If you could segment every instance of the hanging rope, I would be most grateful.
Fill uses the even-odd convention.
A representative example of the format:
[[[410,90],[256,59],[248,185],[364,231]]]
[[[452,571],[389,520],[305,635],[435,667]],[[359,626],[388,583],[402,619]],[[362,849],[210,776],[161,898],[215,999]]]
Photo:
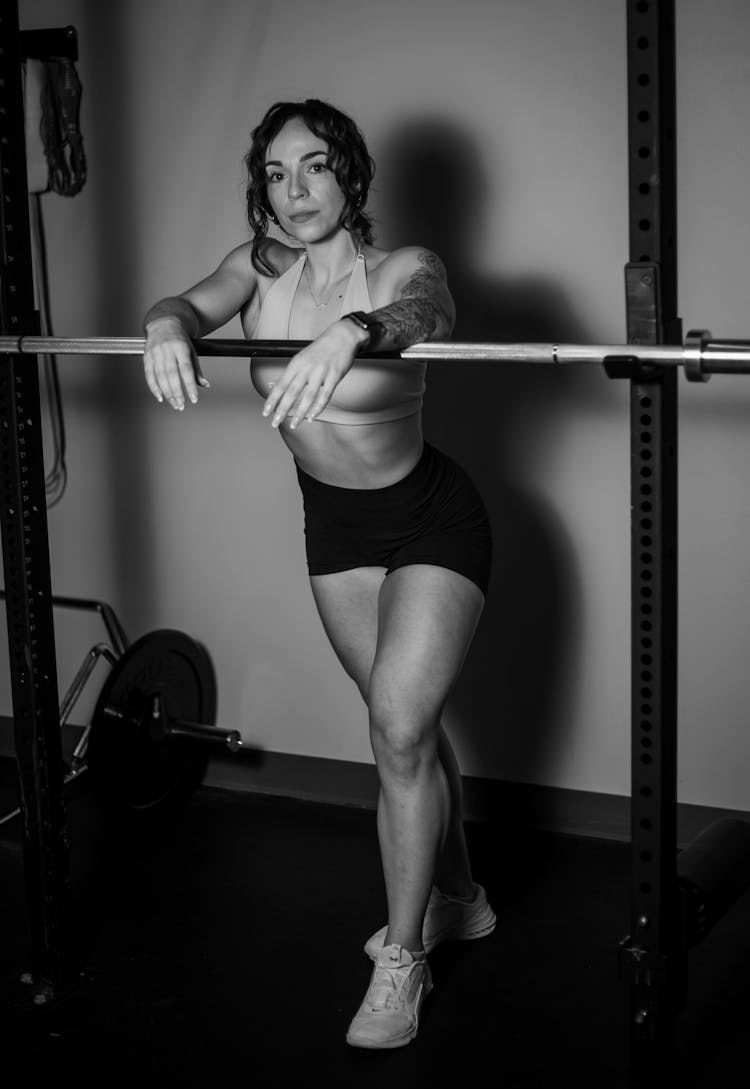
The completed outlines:
[[[51,448],[49,459],[52,463],[46,474],[45,483],[48,509],[54,506],[62,497],[67,484],[66,439],[64,417],[56,356],[49,354],[39,355],[46,391],[49,415]],[[40,195],[34,192],[30,197],[30,222],[34,277],[41,332],[51,329],[45,240]]]
[[[36,138],[40,141],[47,168],[46,182],[38,167],[41,156],[31,156],[36,169],[29,173],[30,190],[30,223],[36,293],[41,333],[51,334],[46,247],[40,193],[51,191],[63,196],[74,196],[82,189],[86,179],[87,169],[80,124],[81,83],[72,59],[64,56],[27,61],[27,114],[30,120],[39,120],[27,134],[27,147],[33,151],[32,141]],[[50,427],[50,467],[45,479],[47,506],[52,507],[61,500],[67,485],[65,426],[57,361],[54,355],[44,354],[40,359],[47,397]]]
[[[42,108],[41,135],[49,169],[49,186],[52,191],[65,196],[73,196],[81,190],[85,182],[87,169],[82,137],[79,125],[80,106],[82,87],[73,61],[69,58],[60,57],[44,61],[45,75],[42,92]]]

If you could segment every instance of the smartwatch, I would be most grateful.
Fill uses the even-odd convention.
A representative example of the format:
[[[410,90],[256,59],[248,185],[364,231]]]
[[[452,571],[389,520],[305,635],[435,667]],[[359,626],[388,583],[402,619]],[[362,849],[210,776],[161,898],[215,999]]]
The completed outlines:
[[[382,327],[380,322],[375,318],[373,314],[361,311],[354,311],[341,316],[344,319],[349,319],[368,333],[368,340],[361,347],[366,348],[370,348],[373,339],[377,340],[378,332]]]

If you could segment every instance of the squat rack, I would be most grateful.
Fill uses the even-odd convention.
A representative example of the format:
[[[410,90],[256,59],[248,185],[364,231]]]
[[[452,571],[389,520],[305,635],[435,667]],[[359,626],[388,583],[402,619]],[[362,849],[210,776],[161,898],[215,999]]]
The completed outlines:
[[[750,881],[750,824],[722,821],[679,855],[677,851],[677,368],[682,365],[689,380],[705,381],[711,373],[750,373],[750,343],[714,340],[706,331],[689,333],[684,345],[677,310],[674,0],[627,0],[630,260],[625,269],[627,345],[550,345],[422,344],[399,353],[403,358],[489,360],[548,364],[600,363],[612,378],[630,381],[631,553],[631,869],[630,932],[619,944],[620,970],[628,985],[629,1086],[660,1086],[673,1064],[676,1013],[685,1005],[688,946],[703,937]],[[0,254],[2,261],[0,312],[0,506],[16,753],[21,789],[25,874],[31,938],[30,989],[34,1005],[56,1001],[83,979],[71,942],[68,850],[54,636],[39,392],[37,369],[19,356],[40,353],[141,354],[141,338],[40,338],[34,306],[26,179],[21,62],[31,49],[76,55],[73,28],[36,32],[33,41],[19,30],[17,0],[0,0]],[[195,342],[200,355],[290,355],[304,342],[226,341],[211,339]]]

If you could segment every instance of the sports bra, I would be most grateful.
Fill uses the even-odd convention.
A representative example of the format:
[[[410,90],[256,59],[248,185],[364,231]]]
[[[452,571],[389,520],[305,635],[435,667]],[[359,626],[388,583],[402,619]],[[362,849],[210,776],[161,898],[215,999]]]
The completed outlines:
[[[316,417],[317,421],[349,425],[359,425],[388,422],[415,414],[421,409],[425,385],[426,362],[401,360],[380,360],[356,359],[352,367],[338,384],[326,408]],[[304,251],[299,259],[271,285],[262,303],[256,328],[253,335],[254,339],[289,340],[289,325],[292,306],[305,265],[307,255]],[[358,310],[369,312],[373,309],[368,291],[365,255],[358,253],[344,293],[337,318],[349,312]],[[252,383],[259,394],[265,399],[287,365],[287,359],[258,357],[251,361],[250,370]]]

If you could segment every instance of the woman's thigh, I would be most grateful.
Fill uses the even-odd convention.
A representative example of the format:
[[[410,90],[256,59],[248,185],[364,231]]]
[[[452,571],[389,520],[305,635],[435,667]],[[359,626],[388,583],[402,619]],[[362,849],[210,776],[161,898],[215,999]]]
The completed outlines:
[[[370,676],[377,646],[379,597],[386,571],[385,567],[363,567],[330,574],[310,576],[310,580],[314,599],[325,630],[331,644],[345,670],[357,685],[363,697],[367,702]]]
[[[426,564],[413,564],[394,570],[381,584],[378,606],[377,641],[369,681],[371,717],[382,718],[396,728],[402,722],[405,729],[420,729],[436,727],[445,702],[460,672],[483,609],[484,595],[474,582],[453,570]]]
[[[387,576],[383,567],[369,567],[310,577],[313,594],[328,639],[347,673],[354,680],[366,702],[371,703],[371,686],[374,681],[378,703],[386,703],[394,710],[398,704],[400,713],[415,714],[435,722],[459,673],[484,606],[484,595],[472,581],[449,569],[431,565],[414,564],[397,569]]]

